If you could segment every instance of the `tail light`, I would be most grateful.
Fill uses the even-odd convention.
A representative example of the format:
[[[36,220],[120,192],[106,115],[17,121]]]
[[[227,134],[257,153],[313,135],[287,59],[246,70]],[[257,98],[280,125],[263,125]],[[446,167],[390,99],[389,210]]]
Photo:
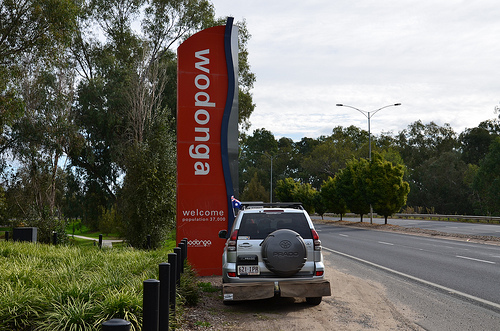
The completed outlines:
[[[227,250],[230,251],[236,251],[237,238],[237,234],[238,232],[236,229],[231,235],[227,244]]]
[[[316,230],[312,229],[312,233],[314,244],[314,250],[321,251],[322,247],[321,246],[321,241],[320,241],[318,233],[317,234]]]

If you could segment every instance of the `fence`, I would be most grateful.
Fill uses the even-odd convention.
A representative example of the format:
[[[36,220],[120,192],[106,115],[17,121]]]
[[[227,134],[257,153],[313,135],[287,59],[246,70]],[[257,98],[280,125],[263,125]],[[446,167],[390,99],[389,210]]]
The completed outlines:
[[[492,216],[485,216],[465,215],[443,214],[425,214],[403,213],[397,213],[392,216],[392,218],[410,219],[443,220],[450,220],[465,221],[469,220],[474,221],[485,221],[488,223],[500,223],[500,217]],[[347,213],[342,216],[347,217],[358,217],[360,214]],[[324,216],[338,217],[338,214],[325,213]],[[372,215],[375,217],[383,217],[375,213]]]
[[[451,215],[439,214],[408,214],[399,213],[392,216],[398,218],[416,218],[427,219],[436,220],[434,219],[441,220],[456,220],[461,221],[466,220],[485,221],[489,223],[500,223],[500,217],[488,216],[484,216],[462,215],[455,215],[449,214]]]
[[[168,253],[168,263],[159,263],[159,279],[148,279],[143,282],[143,322],[142,331],[169,331],[169,317],[171,311],[175,316],[176,304],[175,300],[176,296],[176,288],[180,283],[180,277],[184,270],[184,264],[187,257],[187,238],[184,238],[174,250],[174,253]],[[131,331],[131,322],[121,319],[112,319],[102,323],[102,331]]]

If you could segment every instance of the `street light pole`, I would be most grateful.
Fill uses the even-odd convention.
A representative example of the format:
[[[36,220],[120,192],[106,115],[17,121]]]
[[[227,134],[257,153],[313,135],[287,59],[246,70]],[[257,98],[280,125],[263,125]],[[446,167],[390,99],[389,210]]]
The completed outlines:
[[[362,110],[352,106],[341,104],[336,104],[336,106],[342,107],[346,107],[354,109],[358,111],[364,115],[368,120],[369,143],[369,159],[371,162],[371,117],[377,113],[379,111],[386,108],[395,106],[399,106],[402,104],[400,103],[396,103],[394,104],[388,105],[369,112],[369,111]]]
[[[270,158],[271,163],[270,174],[270,203],[274,202],[273,201],[272,197],[273,193],[273,159],[279,155],[283,154],[284,153],[280,153],[275,155],[270,155],[266,153],[263,153],[263,155],[269,158]]]
[[[369,161],[371,161],[371,117],[377,113],[379,111],[386,108],[394,106],[399,106],[402,104],[400,103],[396,103],[394,104],[388,105],[369,112],[369,111],[362,110],[352,106],[341,104],[336,104],[336,106],[342,107],[346,107],[354,109],[358,111],[364,115],[368,120],[369,143]],[[373,222],[373,211],[371,203],[370,204],[370,224],[374,223]]]

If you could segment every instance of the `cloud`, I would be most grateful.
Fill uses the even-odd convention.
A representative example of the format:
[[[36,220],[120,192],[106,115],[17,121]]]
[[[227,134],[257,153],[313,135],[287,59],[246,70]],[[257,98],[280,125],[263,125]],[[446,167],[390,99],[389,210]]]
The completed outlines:
[[[498,8],[496,1],[486,0],[464,2],[452,0],[437,2],[433,0],[409,1],[336,0],[292,1],[287,0],[253,1],[213,0],[218,16],[233,15],[237,21],[245,19],[252,37],[248,45],[250,65],[257,78],[253,92],[256,109],[250,119],[253,129],[266,128],[279,137],[284,136],[298,140],[304,136],[314,137],[329,134],[333,127],[354,125],[367,130],[367,119],[354,110],[335,106],[336,102],[346,104],[368,111],[401,101],[402,106],[384,109],[372,117],[372,132],[392,131],[396,133],[418,119],[428,123],[433,121],[440,125],[448,122],[458,133],[466,128],[476,126],[482,121],[496,117],[493,110],[500,100],[500,88],[498,58],[500,54]]]

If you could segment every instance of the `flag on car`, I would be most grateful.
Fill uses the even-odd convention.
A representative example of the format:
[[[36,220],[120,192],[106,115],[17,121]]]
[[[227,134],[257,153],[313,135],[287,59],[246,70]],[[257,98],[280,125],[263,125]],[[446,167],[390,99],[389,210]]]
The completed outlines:
[[[237,208],[241,209],[241,202],[235,198],[233,197],[235,196],[231,196],[231,199],[233,208]]]

